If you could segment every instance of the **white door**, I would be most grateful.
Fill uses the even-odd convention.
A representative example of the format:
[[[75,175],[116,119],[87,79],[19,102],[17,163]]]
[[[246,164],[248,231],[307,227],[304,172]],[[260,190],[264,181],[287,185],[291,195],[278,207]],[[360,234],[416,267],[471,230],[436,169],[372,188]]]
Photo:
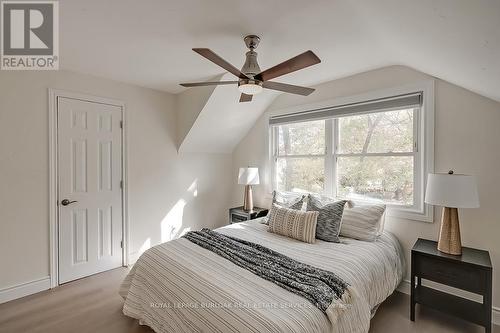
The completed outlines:
[[[59,282],[63,283],[103,271],[122,266],[122,140],[121,131],[122,111],[121,107],[74,99],[58,97],[57,105],[58,129],[58,204],[59,220],[58,224],[59,236]]]

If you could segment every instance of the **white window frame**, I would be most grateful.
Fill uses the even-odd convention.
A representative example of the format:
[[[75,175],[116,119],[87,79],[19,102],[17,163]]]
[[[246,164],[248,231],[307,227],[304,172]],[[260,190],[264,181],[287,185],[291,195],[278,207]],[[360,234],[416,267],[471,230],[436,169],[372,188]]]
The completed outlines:
[[[329,157],[329,136],[329,131],[331,134],[331,129],[327,128],[328,124],[328,120],[325,124],[325,151],[321,154],[307,154],[285,155],[279,155],[279,148],[277,143],[279,135],[279,126],[272,126],[270,130],[272,138],[271,142],[272,156],[272,177],[271,175],[272,183],[272,187],[274,190],[277,186],[277,182],[275,178],[276,165],[278,158],[282,159],[307,158],[325,158],[325,170],[328,163]],[[325,182],[329,178],[325,176]],[[325,187],[326,189],[326,182]]]
[[[281,109],[272,110],[268,111],[268,117],[329,107],[354,103],[360,103],[371,100],[413,93],[421,91],[423,96],[422,107],[414,110],[414,148],[413,153],[404,153],[405,156],[414,156],[414,206],[404,206],[388,204],[387,216],[427,222],[433,222],[433,206],[424,203],[424,196],[427,174],[434,172],[434,81],[430,80],[393,88],[375,91],[369,93],[311,104]],[[338,118],[326,119],[325,126],[326,154],[325,161],[325,185],[324,194],[336,198],[336,157],[350,155],[350,154],[337,154],[337,146],[339,138],[338,123]],[[269,126],[269,153],[271,190],[276,188],[275,169],[277,158],[277,149],[276,144],[277,126]],[[389,156],[399,155],[396,152],[386,154],[374,154],[378,156],[384,155]],[[308,156],[304,157],[314,157],[315,155]]]

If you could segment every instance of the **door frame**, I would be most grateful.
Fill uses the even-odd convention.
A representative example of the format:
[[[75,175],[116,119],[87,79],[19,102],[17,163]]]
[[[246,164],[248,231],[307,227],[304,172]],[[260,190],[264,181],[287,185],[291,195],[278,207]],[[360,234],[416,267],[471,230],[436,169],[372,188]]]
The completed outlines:
[[[59,175],[57,166],[58,164],[58,146],[57,133],[58,129],[57,122],[57,116],[58,98],[60,97],[116,106],[121,108],[122,116],[122,176],[123,180],[122,199],[122,237],[123,241],[122,254],[122,266],[128,266],[129,262],[128,248],[129,244],[128,188],[127,157],[127,132],[126,109],[123,101],[109,98],[102,97],[64,90],[49,88],[48,93],[49,139],[49,266],[50,282],[51,288],[59,286],[59,251],[58,228],[59,224],[58,207],[58,179]]]

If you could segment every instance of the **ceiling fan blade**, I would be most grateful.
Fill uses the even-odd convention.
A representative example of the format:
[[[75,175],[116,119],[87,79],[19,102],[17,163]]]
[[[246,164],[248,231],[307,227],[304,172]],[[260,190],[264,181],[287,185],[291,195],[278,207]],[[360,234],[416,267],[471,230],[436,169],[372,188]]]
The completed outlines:
[[[269,89],[276,90],[289,93],[297,94],[305,96],[307,96],[316,90],[312,88],[311,88],[293,85],[275,82],[270,81],[267,81],[263,82],[263,87]]]
[[[314,65],[322,61],[310,50],[299,55],[281,63],[262,72],[256,75],[255,78],[262,81],[266,81],[310,66]]]
[[[245,74],[241,73],[240,70],[235,67],[219,56],[208,48],[193,48],[193,52],[194,51],[204,57],[233,74],[238,77],[243,79],[248,78]]]
[[[180,85],[184,87],[194,87],[203,86],[222,85],[236,84],[239,82],[237,81],[217,81],[213,82],[206,82],[188,83],[181,83]]]
[[[250,102],[252,99],[253,95],[249,95],[242,93],[240,97],[239,103],[240,102]]]

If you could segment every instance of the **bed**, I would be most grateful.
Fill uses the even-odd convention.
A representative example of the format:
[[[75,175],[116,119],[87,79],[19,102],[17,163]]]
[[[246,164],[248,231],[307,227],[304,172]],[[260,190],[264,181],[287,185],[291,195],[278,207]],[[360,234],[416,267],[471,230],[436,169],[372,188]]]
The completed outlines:
[[[231,225],[216,229],[220,233],[260,244],[304,263],[335,273],[353,287],[355,294],[350,304],[333,323],[325,314],[302,297],[284,289],[183,238],[164,243],[147,250],[137,261],[120,287],[120,294],[124,299],[123,314],[139,320],[141,324],[150,326],[156,332],[348,332],[367,332],[373,310],[393,292],[401,281],[404,271],[404,258],[399,242],[391,233],[385,231],[376,242],[366,242],[342,237],[340,244],[317,240],[313,245],[268,232],[267,227],[259,219],[250,221]]]

